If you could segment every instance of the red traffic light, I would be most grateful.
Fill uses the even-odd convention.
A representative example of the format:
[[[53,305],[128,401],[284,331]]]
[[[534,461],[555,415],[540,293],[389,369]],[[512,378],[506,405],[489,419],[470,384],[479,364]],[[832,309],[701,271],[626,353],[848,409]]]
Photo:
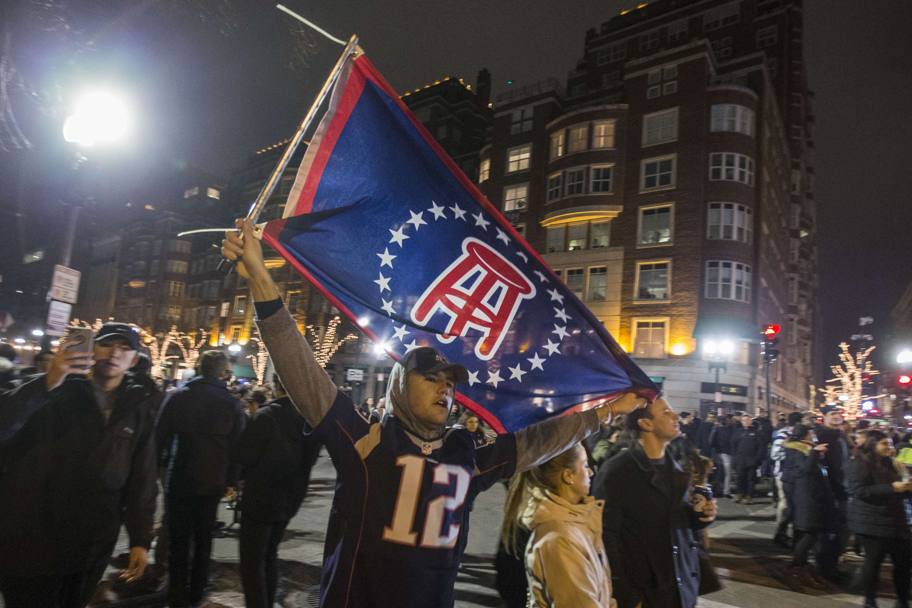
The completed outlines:
[[[762,334],[768,341],[774,338],[781,332],[781,326],[777,324],[768,324],[763,327]]]
[[[899,376],[898,381],[899,384],[904,387],[912,384],[912,376],[907,374],[903,374]]]

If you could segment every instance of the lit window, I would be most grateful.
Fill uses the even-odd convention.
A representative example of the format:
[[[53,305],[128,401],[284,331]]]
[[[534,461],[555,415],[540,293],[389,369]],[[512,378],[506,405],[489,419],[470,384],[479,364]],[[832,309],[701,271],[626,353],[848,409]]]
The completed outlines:
[[[706,262],[706,274],[705,295],[706,299],[721,299],[738,301],[748,303],[751,299],[751,266],[742,263],[730,261],[711,260]]]
[[[572,153],[584,151],[588,148],[588,124],[583,124],[570,127],[569,132],[568,152]]]
[[[643,116],[642,137],[642,145],[646,146],[676,141],[678,134],[678,108],[669,109]]]
[[[546,199],[547,202],[553,202],[561,198],[562,190],[562,173],[556,173],[548,176]]]
[[[517,185],[509,186],[504,189],[504,211],[525,210],[528,205],[528,184],[519,184]]]
[[[529,144],[524,145],[509,149],[507,159],[507,173],[530,169],[531,145]]]
[[[733,153],[712,153],[710,156],[710,180],[715,181],[735,181],[750,186],[754,186],[754,161],[749,157],[741,154]]]
[[[666,334],[666,321],[662,320],[636,320],[634,324],[634,342],[633,356],[640,358],[664,358],[666,354],[665,352]]]
[[[207,197],[212,199],[219,200],[221,196],[221,191],[216,188],[211,187],[207,187]]]
[[[636,289],[635,299],[640,300],[668,300],[670,295],[669,278],[670,262],[665,261],[661,262],[637,262]]]
[[[675,156],[664,157],[645,159],[641,162],[641,191],[665,188],[674,187],[675,183]]]
[[[479,170],[479,183],[482,183],[486,181],[490,178],[490,159],[486,158],[481,160]]]
[[[708,215],[707,238],[714,240],[732,240],[750,244],[752,242],[753,224],[753,214],[751,209],[743,205],[731,203],[709,203]]]
[[[613,165],[593,165],[590,170],[590,193],[612,193]]]
[[[639,211],[639,229],[637,241],[639,245],[667,245],[672,243],[673,205],[641,207]]]
[[[584,194],[585,188],[585,177],[586,171],[585,167],[581,167],[567,170],[565,178],[565,196],[571,196]]]
[[[754,112],[749,108],[735,104],[714,104],[711,109],[711,132],[735,132],[744,134],[749,136],[753,136],[754,130]]]
[[[198,195],[199,193],[199,187],[193,187],[186,190],[185,189],[184,195],[184,199],[188,199]]]
[[[242,295],[235,298],[234,311],[234,315],[241,315],[245,314],[246,308],[247,297]]]
[[[567,230],[567,251],[573,251],[586,249],[588,225],[586,222],[581,222],[568,225]]]
[[[602,301],[606,300],[607,292],[607,268],[603,266],[601,267],[594,267],[589,269],[588,287],[586,295],[586,301]]]
[[[565,144],[565,133],[563,129],[550,135],[550,159],[555,159],[561,157],[566,153]]]
[[[614,148],[615,144],[615,120],[601,120],[593,122],[593,128],[592,149],[603,149]]]
[[[592,222],[590,225],[590,248],[594,249],[608,247],[610,242],[610,221],[604,221],[600,222]]]

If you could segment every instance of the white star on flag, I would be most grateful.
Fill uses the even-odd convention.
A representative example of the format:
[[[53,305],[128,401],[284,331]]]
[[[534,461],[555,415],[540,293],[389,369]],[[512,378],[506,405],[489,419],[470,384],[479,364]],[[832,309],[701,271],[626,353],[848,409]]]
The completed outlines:
[[[509,245],[509,238],[503,231],[498,228],[496,228],[497,236],[495,237],[499,240],[503,241],[505,245]]]
[[[389,229],[390,234],[391,232],[392,237],[389,242],[392,243],[397,243],[401,248],[405,239],[411,238],[404,234],[405,226],[403,226],[396,230]]]
[[[411,218],[405,222],[411,224],[415,226],[416,231],[419,229],[420,225],[424,225],[428,224],[423,220],[423,212],[416,213],[412,211],[409,211]]]
[[[522,383],[522,376],[529,372],[527,372],[522,369],[520,364],[518,364],[514,367],[510,367],[508,368],[511,373],[511,380],[515,379]]]
[[[411,342],[405,345],[406,349],[405,353],[407,353],[416,348],[418,348],[418,346],[415,340],[412,340]]]
[[[565,326],[560,326],[556,324],[554,326],[555,329],[550,332],[557,334],[561,339],[565,338],[569,335],[567,331]]]
[[[548,351],[549,357],[555,353],[560,354],[559,348],[559,344],[553,342],[549,339],[547,343],[544,348]]]
[[[393,337],[397,339],[401,342],[403,342],[406,335],[410,333],[405,329],[405,325],[399,326],[401,327],[396,327],[394,332]]]
[[[483,230],[487,231],[487,226],[491,224],[488,220],[484,219],[483,213],[481,212],[471,215],[475,220],[475,225],[483,228]]]
[[[470,387],[477,383],[481,382],[478,377],[479,373],[478,371],[468,371],[468,379],[467,381]]]
[[[532,358],[526,358],[531,364],[531,369],[533,370],[537,369],[543,371],[543,363],[546,359],[539,357],[536,351]]]
[[[539,279],[542,283],[543,283],[547,282],[547,278],[541,271],[535,270],[534,273]]]
[[[390,316],[395,315],[395,311],[393,307],[392,301],[388,301],[381,298],[383,304],[381,308]]]
[[[432,201],[432,207],[426,211],[433,214],[435,221],[446,218],[445,211],[445,207],[437,205],[436,201]]]
[[[389,283],[392,277],[385,277],[379,272],[379,278],[373,281],[379,286],[381,293],[385,290],[390,292]]]
[[[564,296],[560,294],[558,290],[554,288],[555,289],[547,290],[547,292],[550,296],[551,301],[557,301],[563,305]]]
[[[456,219],[460,219],[466,221],[465,217],[466,211],[459,207],[455,202],[453,206],[449,207],[453,212]]]
[[[528,263],[528,256],[524,253],[520,251],[517,251],[516,254],[523,259],[524,262]]]
[[[497,386],[500,382],[503,382],[503,378],[501,378],[499,369],[493,372],[489,371],[488,374],[488,379],[486,384],[492,385],[495,389]]]
[[[381,262],[380,267],[387,266],[393,268],[392,262],[397,256],[389,254],[388,249],[389,248],[385,248],[383,253],[374,254],[380,258]]]
[[[570,318],[562,307],[561,309],[554,307],[555,316],[560,319],[566,324]]]

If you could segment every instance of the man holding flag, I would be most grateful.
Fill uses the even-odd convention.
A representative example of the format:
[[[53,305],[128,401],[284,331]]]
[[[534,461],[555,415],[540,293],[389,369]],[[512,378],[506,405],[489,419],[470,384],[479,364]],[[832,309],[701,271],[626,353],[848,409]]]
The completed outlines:
[[[371,425],[346,395],[339,391],[319,364],[284,305],[263,260],[261,245],[249,221],[237,222],[243,237],[232,231],[222,243],[223,256],[238,263],[238,272],[249,282],[256,305],[258,325],[280,377],[294,403],[328,449],[339,474],[326,537],[321,588],[321,606],[452,607],[456,576],[467,539],[468,518],[475,496],[496,482],[547,460],[578,443],[612,415],[625,414],[646,404],[631,391],[595,409],[554,418],[499,437],[491,444],[477,448],[468,432],[460,427],[446,429],[445,422],[453,404],[455,385],[468,379],[467,369],[428,347],[411,349],[393,368],[387,391],[388,417]]]

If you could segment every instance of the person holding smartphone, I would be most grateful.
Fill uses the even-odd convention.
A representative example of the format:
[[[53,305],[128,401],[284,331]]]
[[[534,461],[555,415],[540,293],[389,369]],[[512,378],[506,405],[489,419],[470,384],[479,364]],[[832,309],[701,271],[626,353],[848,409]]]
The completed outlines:
[[[126,526],[131,545],[129,566],[120,576],[129,582],[141,579],[146,567],[157,494],[154,417],[161,395],[152,385],[134,380],[127,372],[137,361],[140,336],[130,325],[112,322],[104,324],[94,336],[87,330],[73,330],[50,362],[47,373],[37,375],[15,389],[0,394],[0,588],[7,608],[33,607],[80,608],[87,604],[104,572],[122,524]]]

